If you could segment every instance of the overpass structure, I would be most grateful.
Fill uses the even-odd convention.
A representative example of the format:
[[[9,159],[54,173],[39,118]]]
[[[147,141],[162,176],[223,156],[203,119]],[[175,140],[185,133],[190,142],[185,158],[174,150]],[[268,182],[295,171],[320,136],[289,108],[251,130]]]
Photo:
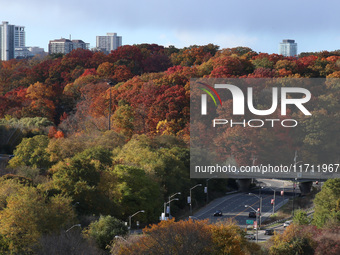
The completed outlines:
[[[237,178],[240,189],[245,191],[249,189],[251,182],[252,178],[260,179],[258,178],[267,179],[289,180],[293,182],[293,183],[297,183],[299,187],[302,194],[306,194],[310,193],[312,185],[314,181],[325,181],[329,179],[336,178],[340,178],[340,169],[335,168],[340,165],[338,163],[337,166],[331,170],[331,168],[319,171],[298,171],[290,173],[274,173],[276,172],[261,174],[262,175],[257,174],[241,173],[236,174],[229,178]]]

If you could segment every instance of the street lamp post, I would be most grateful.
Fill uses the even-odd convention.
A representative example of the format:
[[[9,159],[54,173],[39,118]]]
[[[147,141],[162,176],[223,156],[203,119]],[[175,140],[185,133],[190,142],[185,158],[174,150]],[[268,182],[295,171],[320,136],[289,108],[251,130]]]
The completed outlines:
[[[170,204],[172,201],[179,200],[178,198],[176,198],[169,200],[169,201],[164,203],[164,217],[165,219],[166,211],[166,206],[168,203],[170,208]],[[170,213],[170,209],[169,207],[169,211]]]
[[[258,222],[258,214],[256,210],[251,206],[247,205],[245,205],[246,208],[250,208],[255,212],[256,216],[256,220],[257,224],[256,229],[256,241],[258,244],[258,227],[259,229]]]
[[[190,202],[189,200],[190,204],[190,214],[192,214],[192,190],[197,187],[200,186],[202,186],[202,184],[198,184],[194,186],[195,187],[190,188]]]
[[[296,177],[293,181],[293,203],[292,212],[293,210],[292,214],[294,217],[295,201],[296,189],[297,183],[296,185],[297,179]]]
[[[206,180],[206,202],[208,205],[209,201],[208,188],[208,184],[209,180],[210,180],[217,177],[218,176],[214,176]]]
[[[131,218],[138,214],[138,213],[142,213],[146,212],[143,210],[141,210],[137,212],[130,216],[129,217],[129,232],[131,232]]]
[[[295,178],[293,182],[293,190],[294,194],[293,199],[293,211],[292,213],[294,217],[294,211],[295,199],[297,182],[297,178]],[[303,162],[304,161],[298,161],[297,163],[298,154],[296,149],[294,159],[294,169],[296,172],[296,165]]]
[[[270,189],[274,192],[273,199],[273,215],[275,212],[275,204],[276,194],[276,190],[272,189],[274,188],[268,187]]]
[[[108,130],[111,130],[111,108],[112,94],[111,89],[113,85],[114,87],[114,83],[110,81],[111,82],[107,82],[107,83],[110,87],[110,92],[109,97],[110,95],[109,104],[109,115],[108,119],[109,117],[108,123],[109,121],[108,126]]]
[[[76,224],[74,225],[65,231],[66,233],[75,227],[81,227],[81,224]]]
[[[262,220],[261,222],[262,218],[262,196],[258,196],[252,193],[250,193],[248,194],[256,197],[259,198],[260,202],[260,206],[259,217],[259,228],[261,228],[261,226]]]
[[[177,195],[181,195],[181,192],[178,192],[170,196],[169,197],[168,204],[169,202],[169,218],[171,214],[170,207],[171,198]]]

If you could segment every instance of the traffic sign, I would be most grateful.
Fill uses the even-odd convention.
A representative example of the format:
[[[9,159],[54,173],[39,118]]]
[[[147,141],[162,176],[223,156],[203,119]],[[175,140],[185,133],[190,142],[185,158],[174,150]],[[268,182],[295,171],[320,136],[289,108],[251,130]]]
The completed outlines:
[[[254,223],[254,221],[252,220],[246,220],[246,224],[249,225],[253,225]]]

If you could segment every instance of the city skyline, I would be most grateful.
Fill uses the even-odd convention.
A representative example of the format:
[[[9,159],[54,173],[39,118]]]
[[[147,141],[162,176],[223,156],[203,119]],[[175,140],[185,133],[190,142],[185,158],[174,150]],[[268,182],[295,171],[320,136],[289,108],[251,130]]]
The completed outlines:
[[[0,0],[0,19],[19,26],[25,26],[26,32],[26,45],[42,47],[47,51],[49,40],[65,38],[79,39],[89,43],[91,48],[96,46],[96,36],[112,33],[117,33],[124,38],[124,45],[129,44],[154,43],[166,46],[173,45],[178,48],[211,43],[218,45],[222,48],[242,46],[249,47],[258,52],[278,53],[278,43],[285,38],[292,38],[299,43],[299,53],[304,52],[328,50],[329,51],[340,49],[340,42],[339,29],[337,28],[340,18],[336,13],[336,8],[339,4],[329,0],[323,1],[323,6],[316,0],[308,1],[304,0],[300,1],[286,0],[284,4],[278,5],[269,0],[255,1],[248,0],[234,1],[214,1],[208,4],[203,0],[191,1],[165,1],[159,2],[152,0],[141,2],[132,0],[123,2],[111,2],[104,0],[98,0],[94,6],[89,0],[67,2],[63,0],[48,2],[40,0],[34,0],[29,2],[21,1],[9,1]]]

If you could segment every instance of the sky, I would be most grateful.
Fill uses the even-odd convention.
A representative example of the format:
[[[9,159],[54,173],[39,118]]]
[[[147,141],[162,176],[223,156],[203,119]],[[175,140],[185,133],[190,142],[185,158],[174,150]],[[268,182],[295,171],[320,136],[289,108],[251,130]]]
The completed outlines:
[[[298,45],[298,53],[326,50],[330,51],[340,49],[340,17],[339,13],[340,2],[336,0],[204,0],[108,0],[8,0],[0,0],[0,22],[7,21],[12,25],[25,26],[26,36],[26,46],[36,46],[48,49],[48,44],[50,40],[65,38],[80,39],[94,47],[96,46],[96,36],[102,36],[108,33],[116,33],[122,37],[123,45],[129,45],[145,43],[154,43],[165,46],[173,45],[179,48],[187,47],[191,45],[205,45],[209,43],[219,45],[221,49],[242,46],[249,47],[257,52],[278,53],[278,45],[284,39],[294,39]]]

